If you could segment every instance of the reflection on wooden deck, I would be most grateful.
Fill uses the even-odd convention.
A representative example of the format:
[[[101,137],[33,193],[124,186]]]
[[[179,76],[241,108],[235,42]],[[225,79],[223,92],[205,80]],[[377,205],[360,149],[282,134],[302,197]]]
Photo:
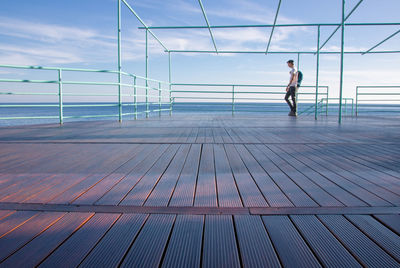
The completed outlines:
[[[342,125],[338,125],[335,118],[322,118],[317,121],[307,117],[291,118],[280,116],[203,115],[195,114],[188,116],[178,115],[124,122],[102,121],[67,123],[61,127],[57,125],[41,125],[6,127],[0,129],[0,267],[77,267],[160,267],[295,267],[333,266],[340,267],[400,267],[400,123],[399,119],[369,118],[345,118]]]

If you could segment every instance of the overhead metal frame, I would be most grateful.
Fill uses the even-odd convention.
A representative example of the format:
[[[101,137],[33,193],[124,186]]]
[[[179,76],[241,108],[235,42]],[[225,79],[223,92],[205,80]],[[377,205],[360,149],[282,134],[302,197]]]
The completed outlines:
[[[281,0],[279,0],[278,6],[277,9],[274,20],[273,24],[274,26],[272,27],[268,42],[267,47],[265,53],[266,54],[268,54],[269,47],[271,42],[275,27],[276,23],[280,8],[281,4]]]
[[[204,8],[201,0],[198,0],[200,6],[205,20],[210,34],[211,39],[215,49],[215,52],[218,53],[218,51],[213,35],[210,27],[210,23],[209,22]]]
[[[316,89],[316,96],[318,95],[319,57],[320,54],[340,54],[340,74],[339,123],[341,123],[342,117],[341,109],[343,96],[343,62],[344,54],[360,54],[362,55],[369,54],[400,53],[400,50],[380,51],[371,51],[393,37],[398,34],[400,30],[394,33],[369,49],[365,51],[344,51],[344,34],[346,26],[400,26],[400,22],[372,23],[344,23],[361,4],[364,0],[359,0],[346,17],[345,14],[345,0],[341,0],[341,23],[308,23],[286,24],[276,24],[282,0],[279,1],[273,24],[243,25],[210,25],[202,1],[198,0],[204,18],[206,22],[207,26],[147,26],[144,22],[133,9],[125,0],[118,0],[118,58],[118,67],[119,73],[121,68],[120,55],[120,2],[122,1],[141,23],[144,26],[137,28],[146,30],[146,79],[148,75],[148,51],[147,33],[148,31],[168,53],[169,73],[169,82],[172,83],[171,74],[171,53],[214,53],[245,54],[297,54],[299,60],[301,54],[312,54],[317,55]],[[212,29],[225,28],[272,28],[269,38],[266,51],[250,51],[218,50],[216,44],[214,37],[212,33]],[[305,27],[318,27],[318,38],[316,51],[269,51],[270,45],[275,27]],[[215,50],[179,50],[167,49],[165,45],[158,39],[151,29],[208,29]],[[340,51],[321,51],[321,50],[341,27],[341,47]],[[320,47],[320,29],[325,26],[338,26],[326,40]],[[315,115],[316,119],[318,111],[316,107]]]

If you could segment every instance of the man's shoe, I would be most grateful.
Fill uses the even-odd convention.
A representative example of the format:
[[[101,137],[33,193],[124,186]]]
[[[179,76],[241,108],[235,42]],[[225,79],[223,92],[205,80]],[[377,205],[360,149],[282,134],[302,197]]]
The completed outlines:
[[[291,111],[292,112],[289,112],[288,116],[295,116],[295,112]]]

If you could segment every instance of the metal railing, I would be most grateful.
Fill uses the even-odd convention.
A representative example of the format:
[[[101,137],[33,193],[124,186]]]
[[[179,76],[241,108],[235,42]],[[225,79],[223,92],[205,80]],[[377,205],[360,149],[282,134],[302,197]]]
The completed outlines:
[[[356,94],[355,111],[356,117],[360,112],[367,113],[376,113],[374,114],[383,113],[400,113],[400,85],[365,85],[361,86],[356,86]]]
[[[202,104],[210,106],[210,101],[220,101],[217,103],[214,102],[215,111],[221,111],[221,105],[228,107],[223,111],[240,112],[284,112],[288,109],[274,109],[267,105],[276,102],[282,103],[285,93],[286,85],[249,84],[213,84],[191,83],[171,83],[171,93],[173,106],[183,104],[189,100],[195,101],[198,106]],[[301,107],[299,113],[311,106],[315,107],[316,100],[315,99],[316,94],[315,90],[316,86],[305,86],[300,87],[296,95],[297,107]],[[318,102],[323,98],[329,98],[329,86],[318,86]],[[262,109],[258,110],[255,109],[254,103],[262,103],[266,104]],[[218,88],[218,90],[200,90],[197,88]],[[187,87],[183,90],[177,90],[176,87]],[[318,114],[318,108],[314,110]],[[195,87],[193,90],[187,89]],[[208,111],[210,111],[210,107],[207,107]]]
[[[57,79],[53,80],[6,79],[4,78],[0,79],[0,84],[8,83],[55,84],[59,86],[56,92],[29,92],[25,90],[22,91],[0,90],[0,95],[8,95],[6,96],[22,95],[58,96],[58,102],[54,104],[0,104],[0,108],[23,107],[58,107],[58,115],[44,116],[34,116],[30,115],[14,117],[16,116],[0,117],[2,120],[24,119],[53,119],[58,118],[61,125],[65,119],[73,118],[108,117],[118,117],[121,122],[123,116],[134,115],[135,120],[139,114],[145,114],[147,118],[150,112],[158,112],[160,116],[162,111],[168,111],[171,113],[172,107],[170,87],[170,83],[123,72],[108,70],[102,70],[52,67],[32,66],[4,65],[0,65],[0,68],[8,68],[30,70],[42,70],[57,71]],[[62,76],[66,72],[104,73],[121,75],[132,79],[131,83],[113,82],[77,81],[72,81],[64,80]],[[74,107],[118,107],[118,114],[112,114],[80,115],[72,116],[64,116],[64,108],[72,108]],[[114,97],[118,97],[118,103],[100,104],[64,104],[64,96]],[[78,85],[105,86],[118,87],[118,93],[107,93],[89,92],[69,93],[64,90],[64,85]],[[130,106],[133,107],[133,112],[123,112],[122,108]],[[128,93],[121,93],[120,87],[130,88]],[[125,104],[122,100],[123,97],[130,97],[132,100]],[[139,97],[145,98],[145,102],[138,102]],[[138,80],[145,81],[145,85],[140,85]],[[157,109],[150,109],[150,105],[156,105]],[[139,111],[139,106],[144,106],[144,110]],[[138,94],[139,89],[145,92],[142,94]],[[168,108],[163,108],[163,105],[168,105]],[[150,94],[150,92],[156,92],[157,94]],[[164,103],[162,99],[168,99]],[[151,102],[151,98],[156,100]]]

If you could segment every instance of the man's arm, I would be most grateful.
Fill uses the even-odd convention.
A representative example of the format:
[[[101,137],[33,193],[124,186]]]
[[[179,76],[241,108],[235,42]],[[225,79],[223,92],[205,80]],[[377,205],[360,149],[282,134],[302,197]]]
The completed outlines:
[[[293,72],[290,77],[290,79],[287,87],[286,90],[287,92],[289,89],[290,85],[292,82],[295,76],[295,75]]]

